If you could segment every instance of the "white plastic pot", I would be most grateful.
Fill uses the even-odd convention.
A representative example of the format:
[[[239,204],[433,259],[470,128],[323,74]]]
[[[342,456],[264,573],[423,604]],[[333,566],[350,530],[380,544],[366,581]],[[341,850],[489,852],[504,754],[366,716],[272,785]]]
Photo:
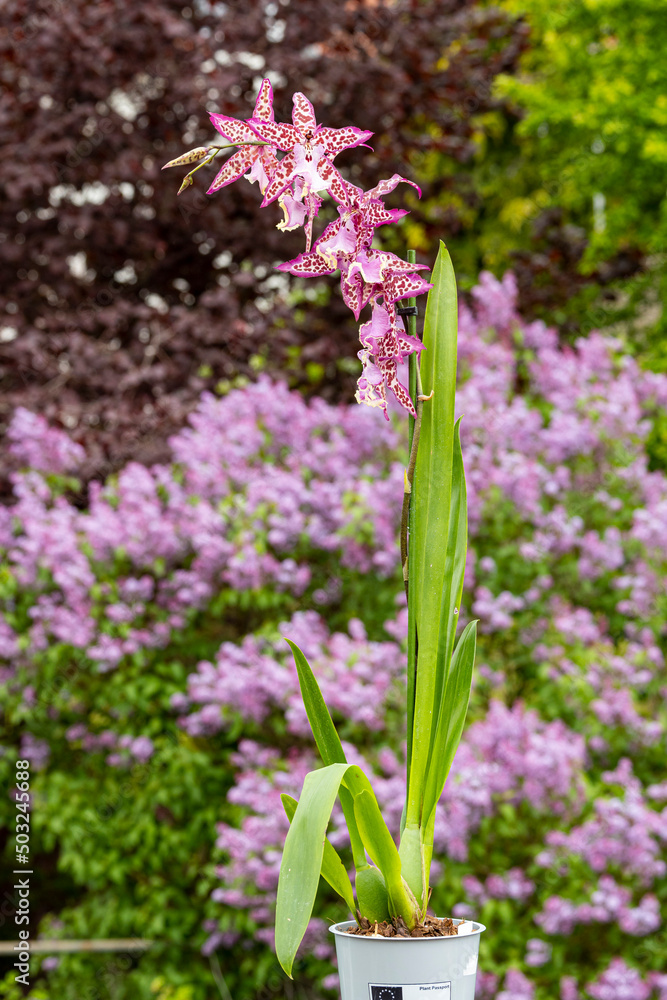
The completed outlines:
[[[418,938],[391,938],[355,935],[344,932],[356,924],[352,920],[334,925],[330,929],[335,936],[341,992],[341,1000],[474,1000],[480,933],[486,929],[483,924],[467,921],[466,933],[444,937]]]

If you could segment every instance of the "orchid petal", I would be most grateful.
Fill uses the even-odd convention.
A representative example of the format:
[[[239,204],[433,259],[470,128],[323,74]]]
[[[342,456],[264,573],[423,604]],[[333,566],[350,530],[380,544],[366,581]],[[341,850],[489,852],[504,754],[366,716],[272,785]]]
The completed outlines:
[[[404,260],[396,255],[387,251],[373,251],[381,260],[383,274],[390,273],[409,273],[421,270],[428,269],[427,265],[414,264]]]
[[[289,231],[301,227],[304,223],[307,212],[307,208],[303,203],[298,201],[286,192],[279,197],[278,202],[284,213],[284,220],[277,224],[278,230]],[[281,264],[281,269],[285,266]]]
[[[382,197],[392,192],[400,182],[408,183],[416,189],[420,198],[422,193],[418,185],[412,181],[396,173],[390,178],[381,181],[372,189],[365,193],[372,200]]]
[[[350,218],[342,217],[330,224],[317,242],[316,246],[319,251],[335,255],[355,253],[357,235]]]
[[[229,157],[209,188],[207,194],[214,193],[223,187],[233,182],[246,173],[258,155],[258,147],[245,147],[241,148]]]
[[[378,351],[378,346],[392,329],[392,317],[387,309],[382,305],[375,301],[372,308],[371,319],[365,323],[360,328],[360,339],[362,344],[370,349],[373,354],[386,353],[382,351]]]
[[[359,337],[361,344],[373,354],[379,353],[379,346],[381,339],[372,331],[372,321],[368,321],[360,326],[359,331]]]
[[[325,148],[320,145],[316,145],[297,143],[292,151],[294,158],[294,173],[303,178],[305,190],[309,192],[316,192],[328,189],[329,183],[322,175],[319,170]]]
[[[333,157],[343,150],[347,148],[355,147],[364,142],[374,134],[373,132],[361,130],[352,126],[340,129],[336,129],[325,127],[319,127],[317,131],[316,141],[324,143],[328,155]]]
[[[357,402],[374,407],[380,407],[384,410],[385,418],[389,420],[386,405],[386,392],[383,373],[370,359],[370,352],[366,350],[358,351],[358,356],[362,363],[362,373],[358,380],[355,396]]]
[[[424,344],[418,337],[409,335],[396,330],[396,336],[399,349],[402,355],[408,355],[417,352],[421,352],[424,348]]]
[[[365,192],[359,187],[351,182],[344,179],[343,183],[346,193],[346,202],[350,207],[359,208],[363,201]]]
[[[420,295],[430,290],[433,286],[417,274],[392,274],[384,279],[382,285],[382,292],[387,302],[393,302],[406,297]]]
[[[305,227],[306,239],[306,252],[310,252],[312,241],[313,223],[318,214],[323,200],[315,193],[311,192],[306,197],[308,208],[308,219]]]
[[[357,321],[361,311],[368,301],[370,297],[372,287],[365,284],[358,273],[352,274],[343,273],[341,276],[341,288],[344,300],[346,304],[352,311]]]
[[[397,323],[397,317],[394,304],[390,303],[385,306],[380,306],[377,301],[373,303],[374,311],[381,310],[386,314],[386,318],[380,313],[378,317],[380,321],[384,323],[385,330],[384,334],[378,344],[378,348],[374,353],[379,357],[392,358],[397,361],[402,361],[402,357],[399,349]],[[379,326],[380,331],[383,326]]]
[[[416,416],[416,411],[409,393],[405,387],[398,381],[396,360],[391,359],[379,358],[375,360],[383,375],[387,386],[394,394],[403,407],[409,411],[414,416]]]
[[[294,127],[300,131],[301,135],[305,138],[311,136],[317,128],[317,124],[313,106],[303,93],[298,92],[293,95],[293,110],[292,119]]]
[[[399,218],[408,213],[404,210],[389,210],[379,201],[375,200],[363,205],[364,221],[366,224],[374,227],[392,222],[397,221],[395,213],[400,211]]]
[[[338,265],[335,258],[329,257],[319,253],[315,248],[308,253],[302,254],[292,260],[288,261],[277,266],[278,270],[291,273],[295,275],[310,277],[316,277],[330,274],[337,269]]]
[[[340,215],[337,219],[327,225],[324,231],[315,244],[314,250],[315,249],[326,244],[336,236],[342,227],[347,223],[344,215]]]
[[[274,121],[273,102],[273,92],[271,83],[268,78],[264,78],[261,83],[255,105],[253,118],[265,121]]]
[[[341,228],[345,223],[345,216],[340,216],[339,218],[328,224],[321,236],[318,239],[315,244],[313,249],[318,251],[321,247],[321,252],[326,254],[328,241],[334,238]]]
[[[288,152],[278,164],[275,170],[271,176],[270,181],[264,193],[264,199],[262,203],[263,208],[286,190],[294,174],[295,158],[292,152]]]
[[[383,378],[382,373],[378,367],[373,363],[369,363],[364,370],[364,376],[372,386],[377,386],[383,382]]]
[[[272,176],[275,172],[278,162],[271,148],[272,147],[259,147],[259,153],[252,166],[248,178],[251,184],[257,181],[261,192],[264,194]]]
[[[348,193],[346,187],[346,183],[337,169],[325,155],[320,161],[318,168],[320,175],[327,183],[329,193],[340,203],[344,205],[348,205]]]
[[[296,143],[302,141],[302,136],[294,126],[287,123],[279,123],[257,119],[253,117],[247,121],[248,126],[258,138],[283,151],[291,150]]]
[[[397,222],[404,217],[409,214],[410,214],[408,210],[402,209],[391,209],[387,211],[391,217],[391,222]]]
[[[350,276],[358,272],[366,282],[374,284],[382,281],[384,269],[383,262],[379,253],[371,250],[366,250],[359,253],[354,261],[351,263],[349,272]]]
[[[230,142],[236,144],[241,144],[251,142],[256,142],[257,138],[252,129],[247,126],[245,122],[226,116],[215,113],[210,113],[209,117],[217,131]]]

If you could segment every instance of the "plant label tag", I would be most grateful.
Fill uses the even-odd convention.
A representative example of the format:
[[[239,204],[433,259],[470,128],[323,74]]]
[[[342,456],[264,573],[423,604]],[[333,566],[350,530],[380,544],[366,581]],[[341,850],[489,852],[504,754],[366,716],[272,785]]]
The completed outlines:
[[[450,1000],[451,982],[446,983],[402,985],[404,986],[369,984],[370,1000]]]

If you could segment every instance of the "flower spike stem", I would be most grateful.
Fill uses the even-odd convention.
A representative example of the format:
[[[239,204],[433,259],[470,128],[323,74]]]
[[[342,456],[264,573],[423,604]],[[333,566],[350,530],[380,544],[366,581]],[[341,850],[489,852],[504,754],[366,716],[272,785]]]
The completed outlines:
[[[401,518],[400,539],[401,563],[406,596],[408,598],[408,538],[410,499],[418,446],[424,398],[423,394],[417,356],[414,352],[409,359],[409,391],[415,405],[416,417],[409,420],[409,458],[408,465],[404,478],[404,492]],[[416,337],[416,323],[417,309],[415,297],[409,297],[404,310],[398,309],[398,313],[407,317],[406,327],[409,336]],[[407,253],[407,259],[410,264],[416,263],[416,252],[410,248]]]
[[[411,501],[413,480],[420,434],[423,406],[421,377],[419,369],[418,353],[414,352],[409,359],[409,392],[415,406],[416,418],[409,417],[409,456],[408,467],[405,474],[405,485],[401,521],[401,562],[408,605],[408,651],[407,674],[407,769],[406,780],[409,787],[414,721],[417,663],[417,640],[415,607],[416,595],[409,587],[408,536],[413,535],[414,505]],[[408,333],[412,336],[416,336],[416,316],[412,311],[407,319]],[[416,252],[410,248],[407,253],[408,262],[413,265],[416,260]],[[416,307],[416,299],[412,297],[406,301],[407,308]],[[406,809],[404,809],[401,824],[401,836],[403,833],[406,817]]]
[[[416,411],[416,418],[412,418],[413,423],[412,436],[408,465],[404,478],[405,485],[401,517],[400,541],[401,551],[401,560],[406,597],[408,597],[408,544],[410,500],[420,434],[421,421],[424,402],[432,397],[425,397],[422,392],[421,380],[418,366],[413,355],[410,359],[410,365],[414,364],[416,377],[416,392],[413,397]]]

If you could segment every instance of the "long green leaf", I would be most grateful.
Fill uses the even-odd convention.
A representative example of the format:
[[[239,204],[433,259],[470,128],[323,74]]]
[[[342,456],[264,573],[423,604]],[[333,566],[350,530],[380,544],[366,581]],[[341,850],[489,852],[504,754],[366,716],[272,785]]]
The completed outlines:
[[[437,688],[439,636],[442,598],[446,568],[450,519],[454,441],[454,404],[456,376],[457,330],[457,303],[455,279],[450,257],[442,242],[432,277],[433,287],[429,293],[424,325],[424,346],[420,367],[424,395],[433,392],[433,397],[424,403],[420,440],[413,484],[414,519],[409,554],[409,590],[414,589],[416,604],[416,633],[418,640],[414,717],[406,822],[412,826],[421,826],[424,789],[429,761],[432,751],[441,693]]]
[[[311,917],[323,862],[326,830],[341,784],[345,779],[347,791],[356,799],[361,795],[359,814],[369,841],[369,853],[373,853],[384,878],[393,908],[410,924],[414,924],[417,909],[416,902],[401,877],[397,851],[380,813],[370,782],[358,766],[341,763],[334,763],[306,775],[301,795],[285,841],[278,885],[276,913],[276,953],[281,966],[290,977],[295,956]]]
[[[450,514],[440,614],[439,637],[435,692],[435,706],[438,714],[442,711],[444,696],[458,622],[466,561],[467,543],[467,503],[466,486],[460,439],[460,417],[454,429]]]
[[[472,621],[466,627],[460,637],[453,654],[445,694],[442,712],[439,719],[435,737],[434,752],[429,771],[424,798],[424,827],[431,827],[437,803],[441,795],[462,735],[470,697],[473,669],[476,647],[476,621]]]
[[[435,726],[426,774],[427,785],[432,782],[433,774],[439,773],[439,765],[443,749],[443,728],[441,724],[441,716],[450,717],[453,707],[448,703],[453,691],[447,687],[461,602],[466,561],[467,541],[467,503],[465,478],[460,439],[460,419],[455,423],[454,434],[451,489],[450,516],[439,625],[439,640],[433,694]],[[426,801],[425,795],[421,822],[422,828],[430,813],[431,803]],[[469,699],[469,691],[462,694],[466,707]]]
[[[386,879],[398,878],[402,870],[397,848],[383,818],[374,794],[370,787],[363,787],[354,794],[354,801],[355,813],[363,841],[372,861],[382,872]]]
[[[341,743],[316,679],[304,654],[296,644],[286,638],[294,656],[302,698],[309,722],[319,752],[325,765],[336,763],[346,763],[346,758]]]
[[[318,887],[322,864],[326,831],[341,782],[349,766],[344,763],[335,763],[306,775],[301,795],[285,841],[278,885],[276,912],[276,954],[281,965],[290,978],[295,955],[309,923]]]
[[[403,877],[409,886],[416,899],[420,901],[422,909],[427,895],[427,883],[424,857],[422,847],[422,830],[417,824],[405,823],[401,832],[399,854],[401,861]]]
[[[320,874],[335,891],[344,899],[352,915],[355,911],[355,904],[352,886],[346,869],[337,852],[329,840],[325,838]],[[285,793],[281,793],[281,800],[286,814],[291,824],[298,804],[297,800]]]
[[[286,640],[293,654],[303,702],[315,741],[324,764],[345,763],[346,759],[340,740],[314,674],[305,656],[298,646],[290,640]],[[354,863],[357,870],[365,867],[367,863],[363,846],[357,827],[352,799],[346,789],[342,788],[340,794],[341,803],[349,833]]]

